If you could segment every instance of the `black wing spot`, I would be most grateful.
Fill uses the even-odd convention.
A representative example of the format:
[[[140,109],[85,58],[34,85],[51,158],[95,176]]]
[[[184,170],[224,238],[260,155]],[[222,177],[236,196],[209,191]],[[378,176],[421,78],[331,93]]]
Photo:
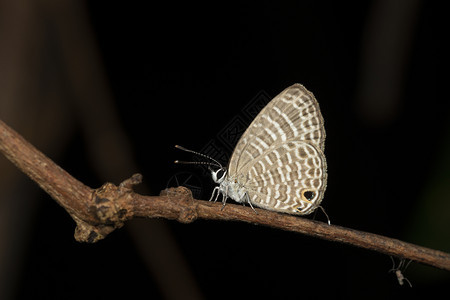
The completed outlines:
[[[304,198],[308,200],[312,200],[315,196],[315,193],[312,191],[307,190],[303,192],[303,194]]]

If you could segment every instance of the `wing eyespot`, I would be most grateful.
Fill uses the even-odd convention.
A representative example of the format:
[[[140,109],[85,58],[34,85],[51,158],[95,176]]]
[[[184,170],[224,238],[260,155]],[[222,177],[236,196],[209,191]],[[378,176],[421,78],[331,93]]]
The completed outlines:
[[[302,191],[301,195],[303,196],[301,197],[308,201],[310,201],[315,198],[316,194],[314,191],[310,190],[305,190],[303,191]]]

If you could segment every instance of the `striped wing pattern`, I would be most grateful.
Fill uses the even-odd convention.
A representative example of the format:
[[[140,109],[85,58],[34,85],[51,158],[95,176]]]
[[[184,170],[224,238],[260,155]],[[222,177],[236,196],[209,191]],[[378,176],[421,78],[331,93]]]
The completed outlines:
[[[300,84],[295,84],[286,89],[277,96],[260,112],[240,139],[234,151],[230,161],[228,174],[229,180],[235,180],[246,189],[249,201],[254,205],[271,210],[295,214],[307,215],[320,205],[326,186],[326,160],[323,152],[325,137],[324,122],[317,102],[313,94]]]

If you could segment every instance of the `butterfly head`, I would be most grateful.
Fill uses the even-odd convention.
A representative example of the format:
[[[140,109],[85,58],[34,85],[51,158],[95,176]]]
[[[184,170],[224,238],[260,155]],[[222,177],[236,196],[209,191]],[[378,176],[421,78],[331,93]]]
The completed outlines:
[[[212,176],[213,181],[220,184],[221,183],[225,180],[227,173],[227,169],[223,167],[220,167],[219,169],[215,171],[211,168],[210,169]]]

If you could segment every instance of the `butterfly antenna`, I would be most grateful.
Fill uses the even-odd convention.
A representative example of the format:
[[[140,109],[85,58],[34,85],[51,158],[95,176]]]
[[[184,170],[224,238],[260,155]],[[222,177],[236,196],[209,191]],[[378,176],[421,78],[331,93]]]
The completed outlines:
[[[216,164],[209,162],[188,162],[176,160],[175,163],[182,164],[193,164],[210,165],[214,165],[223,169],[222,165],[216,160],[213,158],[204,154],[188,149],[178,145],[175,145],[175,148],[179,149],[183,151],[189,152],[194,154],[205,158],[213,161]]]
[[[198,162],[192,161],[194,162],[189,161],[185,161],[175,160],[174,163],[177,164],[183,164],[200,165],[205,165],[212,166],[210,165],[221,167],[216,164],[211,162]]]

